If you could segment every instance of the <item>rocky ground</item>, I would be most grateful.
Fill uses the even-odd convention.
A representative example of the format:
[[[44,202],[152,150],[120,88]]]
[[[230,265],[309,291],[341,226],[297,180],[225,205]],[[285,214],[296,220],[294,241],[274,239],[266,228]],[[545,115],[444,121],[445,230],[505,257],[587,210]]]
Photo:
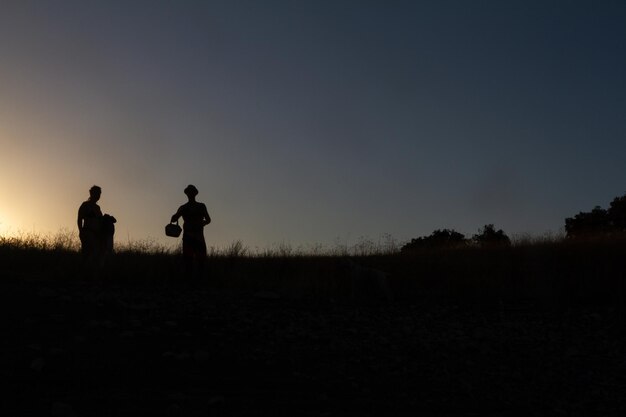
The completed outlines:
[[[183,287],[111,284],[71,280],[49,280],[31,277],[1,277],[0,300],[4,308],[0,322],[2,326],[1,378],[8,383],[2,391],[2,415],[63,416],[105,416],[310,415],[314,416],[371,415],[478,416],[626,416],[626,342],[624,321],[609,305],[601,308],[539,308],[529,302],[497,303],[488,308],[470,302],[463,304],[425,297],[413,302],[387,306],[356,306],[349,303],[282,297],[279,293],[220,289],[210,286]]]

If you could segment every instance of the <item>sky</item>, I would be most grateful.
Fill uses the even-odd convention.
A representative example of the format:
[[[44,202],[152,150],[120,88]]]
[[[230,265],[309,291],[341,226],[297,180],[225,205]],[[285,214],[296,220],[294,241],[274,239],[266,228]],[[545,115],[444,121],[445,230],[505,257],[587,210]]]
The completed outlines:
[[[376,241],[387,235],[401,242],[447,227],[470,236],[491,222],[511,235],[559,233],[566,217],[603,205],[626,192],[626,2],[619,0],[589,1],[322,1],[4,1],[0,4],[0,235],[20,231],[46,233],[76,229],[77,209],[94,183],[102,187],[101,210],[118,218],[116,241],[150,239],[166,245],[174,242],[162,231],[172,215],[186,199],[182,189],[194,183],[213,220],[205,230],[207,245],[222,247],[240,239],[250,247],[352,244],[364,238]]]

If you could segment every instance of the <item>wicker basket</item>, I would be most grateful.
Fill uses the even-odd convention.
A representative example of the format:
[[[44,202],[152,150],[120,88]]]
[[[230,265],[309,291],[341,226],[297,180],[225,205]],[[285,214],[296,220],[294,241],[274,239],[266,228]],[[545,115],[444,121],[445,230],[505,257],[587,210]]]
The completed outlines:
[[[165,233],[167,236],[174,237],[179,237],[182,231],[182,228],[178,225],[178,221],[175,223],[171,223],[165,226]]]

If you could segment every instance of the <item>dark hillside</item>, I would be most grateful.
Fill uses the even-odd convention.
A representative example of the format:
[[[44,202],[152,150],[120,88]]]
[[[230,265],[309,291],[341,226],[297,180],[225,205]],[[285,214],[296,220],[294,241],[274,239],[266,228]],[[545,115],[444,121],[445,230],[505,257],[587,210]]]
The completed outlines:
[[[623,398],[626,343],[623,310],[624,245],[620,242],[586,242],[424,252],[406,255],[352,257],[353,264],[339,257],[211,257],[208,276],[195,283],[180,283],[178,258],[168,254],[119,253],[95,276],[85,276],[78,254],[65,250],[1,247],[2,275],[0,297],[6,313],[2,315],[2,377],[10,383],[1,404],[8,415],[101,416],[151,415],[174,416],[239,415],[470,415],[525,416],[529,415],[616,416],[626,413],[626,402]],[[394,301],[378,298],[365,277],[353,271],[385,271]]]

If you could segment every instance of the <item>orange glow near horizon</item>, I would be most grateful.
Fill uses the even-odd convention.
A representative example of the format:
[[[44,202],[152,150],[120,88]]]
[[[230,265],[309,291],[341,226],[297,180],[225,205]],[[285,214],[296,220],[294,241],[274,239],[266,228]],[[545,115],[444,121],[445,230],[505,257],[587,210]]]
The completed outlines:
[[[75,230],[77,206],[87,197],[89,187],[103,176],[100,162],[88,157],[90,145],[81,144],[81,138],[87,135],[83,132],[75,132],[75,125],[63,124],[64,118],[48,115],[55,123],[50,122],[34,111],[29,119],[13,113],[9,124],[0,128],[0,143],[3,153],[0,165],[0,233],[5,236],[11,235],[36,234],[42,236],[54,235],[64,230]],[[0,110],[9,107],[0,100]],[[118,168],[110,165],[110,171],[115,172]]]
[[[0,211],[0,237],[13,237],[21,235],[29,232],[38,233],[41,232],[33,229],[34,228],[29,229],[22,222],[20,216],[16,215],[14,208],[6,205],[7,198],[5,194],[0,192],[3,203],[2,211]]]
[[[13,223],[7,215],[3,212],[0,212],[0,237],[9,237],[15,234],[16,233],[13,226]]]

